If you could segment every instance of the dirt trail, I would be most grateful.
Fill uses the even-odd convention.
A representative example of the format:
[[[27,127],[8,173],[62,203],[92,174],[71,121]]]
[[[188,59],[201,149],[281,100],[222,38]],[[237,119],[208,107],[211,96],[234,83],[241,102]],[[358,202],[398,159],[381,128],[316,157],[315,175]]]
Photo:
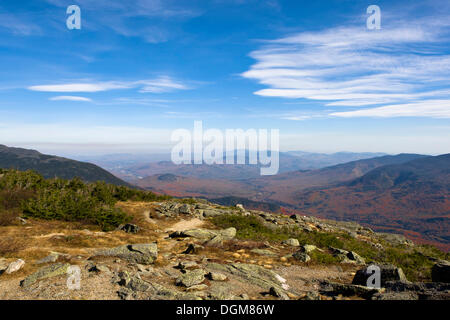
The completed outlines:
[[[182,231],[190,229],[201,227],[204,223],[205,222],[197,218],[194,218],[190,220],[183,220],[178,222],[174,224],[170,227],[166,228],[165,231]]]

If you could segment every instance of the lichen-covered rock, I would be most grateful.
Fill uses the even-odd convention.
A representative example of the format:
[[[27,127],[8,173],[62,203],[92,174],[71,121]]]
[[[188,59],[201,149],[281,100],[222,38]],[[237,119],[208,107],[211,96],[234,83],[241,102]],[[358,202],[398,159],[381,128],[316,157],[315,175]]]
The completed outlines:
[[[208,241],[212,240],[214,238],[218,237],[216,242],[218,243],[223,240],[230,240],[234,238],[236,234],[236,229],[233,227],[222,230],[211,230],[198,228],[196,229],[189,229],[189,230],[173,232],[170,236],[172,238],[187,237],[191,237],[197,239]]]
[[[200,284],[205,281],[205,274],[206,274],[205,270],[201,269],[196,269],[191,271],[187,271],[176,279],[176,285],[181,286],[187,287],[187,288]]]
[[[285,240],[282,242],[283,244],[296,247],[300,246],[300,244],[298,240],[299,239],[291,238],[286,240]]]
[[[157,245],[154,243],[150,244],[139,244],[125,245],[114,248],[100,251],[95,255],[100,256],[111,256],[120,258],[128,261],[129,262],[142,264],[146,265],[154,263],[158,256],[158,252]]]
[[[209,272],[207,276],[210,280],[217,281],[223,281],[227,280],[227,276],[221,273],[215,272]]]
[[[237,232],[236,228],[232,227],[219,231],[219,233],[223,238],[225,240],[230,240],[234,238],[235,237]]]
[[[131,233],[134,234],[138,233],[140,229],[138,225],[128,223],[128,224],[123,225],[119,226],[119,228],[118,229],[123,231],[127,233]]]
[[[269,256],[274,257],[278,255],[274,252],[270,250],[266,249],[252,249],[250,252],[260,255]]]
[[[301,250],[300,250],[296,252],[291,256],[295,259],[302,262],[309,262],[311,259],[309,255]]]
[[[317,249],[318,248],[314,245],[312,245],[306,244],[301,247],[301,250],[306,253],[310,253]]]
[[[59,253],[55,252],[51,252],[49,255],[37,261],[36,264],[42,264],[49,263],[53,263],[57,261],[60,255]]]
[[[28,287],[36,282],[40,280],[54,277],[62,275],[65,275],[70,266],[70,264],[57,263],[52,265],[46,266],[40,269],[23,280],[21,281],[20,285],[23,287]]]
[[[276,286],[280,286],[283,284],[280,280],[280,276],[274,272],[258,265],[249,264],[241,263],[234,263],[229,265],[223,264],[213,263],[209,263],[206,267],[208,270],[213,271],[228,273],[242,278],[251,284],[256,285],[266,290],[270,290],[270,287]]]

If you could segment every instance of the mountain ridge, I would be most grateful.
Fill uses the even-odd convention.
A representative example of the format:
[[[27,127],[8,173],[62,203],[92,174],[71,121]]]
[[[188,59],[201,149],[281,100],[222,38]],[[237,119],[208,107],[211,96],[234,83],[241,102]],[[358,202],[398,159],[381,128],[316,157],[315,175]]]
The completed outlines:
[[[22,170],[34,170],[41,174],[46,178],[52,178],[57,177],[65,179],[71,179],[77,177],[87,182],[103,181],[110,184],[129,186],[129,184],[98,166],[94,164],[86,162],[82,162],[66,158],[50,155],[43,154],[38,151],[29,149],[10,147],[4,145],[0,145],[0,168]]]

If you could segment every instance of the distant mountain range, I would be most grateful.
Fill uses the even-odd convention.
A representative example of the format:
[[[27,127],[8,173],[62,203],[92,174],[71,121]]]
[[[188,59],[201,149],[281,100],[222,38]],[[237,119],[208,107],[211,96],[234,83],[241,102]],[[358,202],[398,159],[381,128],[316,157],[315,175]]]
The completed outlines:
[[[43,154],[37,151],[33,150],[18,148],[14,148],[0,145],[0,168],[23,170],[35,170],[46,178],[50,178],[57,177],[65,179],[70,179],[78,177],[87,182],[103,181],[117,185],[130,185],[112,174],[96,165],[89,163],[77,161],[55,156]]]
[[[213,201],[217,198],[248,199],[252,208],[264,208],[268,202],[285,212],[308,214],[334,219],[357,221],[371,226],[380,231],[393,232],[402,232],[417,241],[432,243],[450,251],[449,223],[450,205],[449,199],[450,185],[450,155],[444,155],[435,157],[416,154],[400,154],[393,156],[384,156],[350,162],[315,170],[300,170],[282,173],[278,175],[236,180],[200,178],[170,174],[159,174],[137,180],[136,184],[146,189],[178,196],[189,196],[204,197]],[[189,170],[187,165],[183,170]]]
[[[417,241],[436,243],[443,249],[450,251],[450,154],[433,157],[423,157],[401,164],[395,164],[379,167],[352,181],[335,186],[320,188],[297,193],[295,197],[296,202],[294,206],[304,213],[335,219],[356,221],[374,226],[380,231],[401,231]]]
[[[177,165],[172,162],[170,158],[170,154],[146,155],[116,155],[89,157],[77,157],[80,159],[95,163],[113,173],[117,176],[129,182],[152,175],[169,173],[180,176],[204,179],[214,179],[237,180],[251,179],[260,177],[260,165],[248,165],[248,154],[245,165],[217,165],[195,164]],[[371,158],[386,155],[382,153],[360,153],[342,152],[330,154],[314,153],[299,151],[293,151],[289,152],[280,152],[279,159],[280,166],[279,173],[301,170],[310,170],[317,169],[358,160]]]

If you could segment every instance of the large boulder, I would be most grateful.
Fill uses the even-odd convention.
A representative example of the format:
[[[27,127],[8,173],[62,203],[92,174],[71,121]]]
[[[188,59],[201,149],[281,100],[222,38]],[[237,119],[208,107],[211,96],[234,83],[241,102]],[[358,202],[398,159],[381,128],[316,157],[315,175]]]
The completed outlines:
[[[100,256],[108,256],[117,257],[125,260],[132,263],[137,263],[146,265],[154,263],[158,256],[158,251],[157,246],[154,242],[150,244],[137,244],[125,245],[110,249],[100,251],[95,255]]]
[[[432,281],[435,282],[439,282],[450,283],[450,261],[440,260],[432,267]]]
[[[392,265],[386,264],[384,265],[377,265],[380,269],[380,274],[381,286],[384,287],[388,281],[397,281],[408,282],[401,268],[398,268]],[[370,276],[373,275],[373,272],[369,271],[369,265],[368,267],[358,270],[355,275],[353,279],[352,284],[357,285],[367,286],[367,281]]]

